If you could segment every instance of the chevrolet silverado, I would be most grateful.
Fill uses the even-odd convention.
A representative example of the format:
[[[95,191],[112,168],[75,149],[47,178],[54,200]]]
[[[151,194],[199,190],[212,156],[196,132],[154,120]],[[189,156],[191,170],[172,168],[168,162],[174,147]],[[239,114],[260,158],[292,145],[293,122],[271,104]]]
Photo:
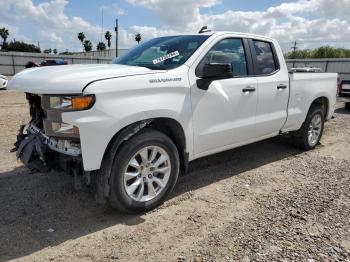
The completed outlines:
[[[294,144],[305,150],[313,149],[320,141],[324,127],[324,122],[332,117],[335,108],[337,88],[337,73],[289,72],[281,49],[277,41],[267,37],[250,34],[227,32],[212,32],[202,30],[198,33],[175,35],[156,38],[140,45],[107,65],[71,65],[31,68],[18,73],[9,83],[8,88],[25,92],[30,108],[31,122],[25,127],[21,126],[14,149],[18,157],[28,168],[42,172],[58,168],[96,185],[97,198],[109,203],[112,207],[123,212],[144,212],[159,206],[174,188],[180,172],[185,172],[190,161],[206,156],[283,134],[289,134]]]

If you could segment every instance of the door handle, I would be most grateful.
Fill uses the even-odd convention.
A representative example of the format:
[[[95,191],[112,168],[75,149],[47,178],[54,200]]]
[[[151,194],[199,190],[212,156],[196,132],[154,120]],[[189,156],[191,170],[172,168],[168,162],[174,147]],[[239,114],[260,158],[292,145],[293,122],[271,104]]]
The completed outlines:
[[[244,88],[243,87],[242,92],[246,93],[244,92],[252,92],[256,91],[256,88],[254,87],[249,86]]]
[[[280,89],[278,90],[283,89],[287,89],[287,85],[281,84],[277,86],[277,89]]]

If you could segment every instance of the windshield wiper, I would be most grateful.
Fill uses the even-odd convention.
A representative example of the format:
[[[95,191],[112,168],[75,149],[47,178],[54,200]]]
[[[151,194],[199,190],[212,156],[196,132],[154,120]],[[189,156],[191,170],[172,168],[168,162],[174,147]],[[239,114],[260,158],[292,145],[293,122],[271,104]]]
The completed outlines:
[[[146,65],[148,66],[144,66],[152,70],[167,70],[167,68],[158,66]]]
[[[153,70],[168,70],[168,69],[164,67],[158,66],[151,64],[124,64],[120,63],[118,64],[130,66],[142,67],[147,68]]]
[[[135,64],[135,66],[145,67],[150,69],[153,70],[167,70],[167,68],[159,66],[160,65],[146,64]]]

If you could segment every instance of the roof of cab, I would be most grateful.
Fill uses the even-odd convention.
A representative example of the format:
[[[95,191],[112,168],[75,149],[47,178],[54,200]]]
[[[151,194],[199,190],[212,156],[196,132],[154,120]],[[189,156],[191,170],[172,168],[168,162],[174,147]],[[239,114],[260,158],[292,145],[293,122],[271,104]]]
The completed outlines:
[[[238,32],[224,31],[214,31],[213,30],[212,35],[218,35],[231,34],[243,37],[250,38],[266,39],[267,40],[274,41],[276,40],[267,36],[255,34],[247,33]]]
[[[202,33],[196,32],[197,33],[189,32],[173,34],[174,36],[185,35],[197,35],[216,36],[224,35],[226,34],[235,35],[239,37],[251,38],[262,39],[273,42],[277,40],[274,39],[266,36],[248,33],[237,32],[229,31],[209,31],[209,30]]]

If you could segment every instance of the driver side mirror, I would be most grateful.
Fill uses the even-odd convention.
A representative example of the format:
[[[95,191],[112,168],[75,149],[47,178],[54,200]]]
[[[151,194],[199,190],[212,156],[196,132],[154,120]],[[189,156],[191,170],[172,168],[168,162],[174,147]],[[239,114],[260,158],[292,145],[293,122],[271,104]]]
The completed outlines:
[[[212,81],[216,80],[232,78],[233,76],[233,69],[231,64],[213,63],[209,63],[211,64],[205,64],[199,65],[197,69],[196,70],[196,74],[200,79],[197,80],[197,84],[198,88],[205,90],[208,90],[209,86],[210,85]]]

